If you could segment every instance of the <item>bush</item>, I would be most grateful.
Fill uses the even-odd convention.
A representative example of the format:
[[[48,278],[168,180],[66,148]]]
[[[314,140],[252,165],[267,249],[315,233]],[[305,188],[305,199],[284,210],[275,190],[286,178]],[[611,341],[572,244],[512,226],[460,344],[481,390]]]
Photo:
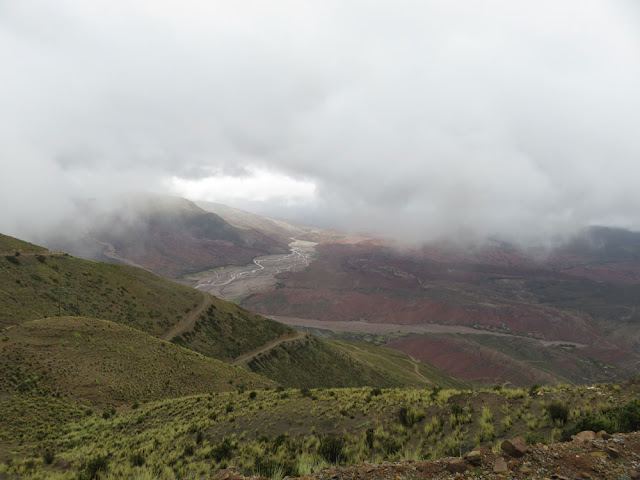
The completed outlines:
[[[311,393],[309,388],[307,387],[302,387],[300,390],[301,395],[304,397],[311,397]]]
[[[82,480],[92,480],[97,478],[98,473],[102,472],[106,472],[108,468],[108,460],[107,456],[99,456],[85,463],[80,476],[78,477]]]
[[[623,406],[614,408],[600,414],[591,414],[581,417],[574,426],[563,430],[562,437],[562,441],[569,441],[572,436],[582,431],[589,430],[596,432],[603,430],[609,433],[627,433],[640,430],[640,400],[636,399]]]
[[[631,432],[640,430],[640,400],[636,399],[621,408],[618,416],[620,429],[624,432]]]
[[[343,450],[346,442],[343,437],[328,435],[326,435],[321,438],[319,447],[318,448],[318,454],[328,462],[336,464],[341,462],[344,458]]]
[[[548,405],[547,410],[552,421],[560,421],[563,425],[567,421],[569,414],[569,407],[562,403],[558,402],[553,402]]]
[[[6,255],[5,258],[8,261],[16,265],[20,265],[21,264],[19,260],[16,256],[8,255]]]
[[[134,466],[140,467],[144,465],[145,461],[145,457],[144,456],[141,452],[137,452],[139,453],[132,454],[130,458],[131,464]]]
[[[229,439],[225,438],[224,440],[217,445],[211,451],[209,455],[217,462],[221,462],[223,460],[228,460],[232,458],[234,449],[237,448]]]
[[[254,391],[251,391],[249,394],[249,399],[255,399],[257,395],[258,394]]]
[[[54,453],[50,451],[46,451],[43,455],[43,459],[45,463],[45,464],[49,465],[54,462],[55,457]]]
[[[401,423],[406,427],[411,427],[425,418],[424,412],[411,409],[403,406],[399,411],[399,418]]]

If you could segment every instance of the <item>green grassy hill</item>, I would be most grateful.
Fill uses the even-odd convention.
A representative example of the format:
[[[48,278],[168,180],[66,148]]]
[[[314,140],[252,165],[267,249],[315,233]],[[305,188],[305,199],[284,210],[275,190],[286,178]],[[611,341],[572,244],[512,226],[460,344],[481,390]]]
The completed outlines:
[[[0,329],[43,318],[78,316],[110,320],[167,340],[209,357],[228,362],[258,350],[270,343],[296,334],[292,328],[186,286],[167,280],[147,271],[129,266],[93,262],[47,251],[10,237],[3,237],[2,244],[40,253],[24,253],[0,258]],[[398,364],[390,370],[383,360],[372,362],[356,349],[345,349],[322,340],[309,337],[308,341],[283,343],[267,351],[248,367],[252,370],[287,386],[327,387],[350,386],[399,386],[424,384],[423,380],[414,375],[414,364],[404,362],[405,373],[398,375]],[[449,378],[435,371],[428,374],[429,381],[450,382]]]
[[[454,387],[462,388],[470,386],[470,382],[454,379],[426,363],[414,360],[402,352],[350,342],[320,339],[308,334],[294,341],[283,343],[256,357],[247,362],[248,368],[286,386],[293,387],[323,388],[375,386],[379,387],[426,386]]]
[[[4,235],[0,233],[0,254],[14,254],[12,255],[23,253],[44,253],[48,251],[44,248],[10,236]]]
[[[43,395],[72,393],[75,398],[96,405],[120,405],[208,392],[234,390],[240,385],[249,388],[264,388],[275,384],[261,376],[152,337],[144,333],[113,322],[82,317],[55,317],[27,322],[4,331],[0,343],[0,368],[5,374],[0,379],[0,391],[12,393],[31,392]]]

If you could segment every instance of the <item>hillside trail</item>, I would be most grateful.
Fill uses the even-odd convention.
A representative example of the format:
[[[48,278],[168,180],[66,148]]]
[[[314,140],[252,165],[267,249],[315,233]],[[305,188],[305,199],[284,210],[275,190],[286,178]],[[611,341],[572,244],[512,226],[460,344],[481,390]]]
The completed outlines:
[[[414,357],[410,355],[408,355],[410,359],[413,364],[415,373],[418,377],[422,378],[426,383],[433,383],[433,382],[429,380],[420,373],[419,368],[419,361]]]
[[[175,325],[166,333],[161,338],[163,341],[171,341],[173,338],[189,329],[193,326],[200,315],[210,306],[212,297],[208,294],[204,292],[200,292],[202,297],[201,303],[192,311],[186,314],[179,323]]]
[[[302,331],[298,331],[293,334],[286,334],[261,346],[259,349],[248,352],[238,357],[231,362],[232,365],[237,366],[245,366],[253,359],[259,355],[268,351],[284,343],[298,340],[305,337],[306,333]]]

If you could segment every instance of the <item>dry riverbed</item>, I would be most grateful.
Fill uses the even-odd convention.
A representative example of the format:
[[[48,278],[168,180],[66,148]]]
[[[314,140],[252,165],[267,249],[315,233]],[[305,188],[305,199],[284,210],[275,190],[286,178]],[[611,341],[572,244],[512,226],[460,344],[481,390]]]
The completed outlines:
[[[187,276],[184,280],[191,286],[225,300],[230,301],[237,301],[276,283],[275,275],[287,271],[298,271],[306,267],[312,261],[317,243],[299,240],[295,240],[288,245],[292,251],[288,254],[272,255],[256,257],[251,264],[243,266],[227,266],[214,269]]]

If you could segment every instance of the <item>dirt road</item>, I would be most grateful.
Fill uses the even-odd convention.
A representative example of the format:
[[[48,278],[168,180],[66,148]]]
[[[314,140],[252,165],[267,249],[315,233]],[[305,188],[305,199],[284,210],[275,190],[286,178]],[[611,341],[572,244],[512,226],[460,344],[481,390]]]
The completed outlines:
[[[251,360],[259,355],[268,351],[282,344],[282,343],[295,341],[305,337],[306,333],[301,331],[299,331],[292,334],[287,334],[265,344],[258,349],[244,354],[234,360],[232,364],[236,366],[246,366]]]
[[[168,332],[161,337],[164,341],[170,341],[178,335],[192,328],[200,315],[208,308],[211,303],[211,296],[204,292],[201,292],[202,300],[200,304],[192,311],[186,314],[180,322],[172,327]]]

